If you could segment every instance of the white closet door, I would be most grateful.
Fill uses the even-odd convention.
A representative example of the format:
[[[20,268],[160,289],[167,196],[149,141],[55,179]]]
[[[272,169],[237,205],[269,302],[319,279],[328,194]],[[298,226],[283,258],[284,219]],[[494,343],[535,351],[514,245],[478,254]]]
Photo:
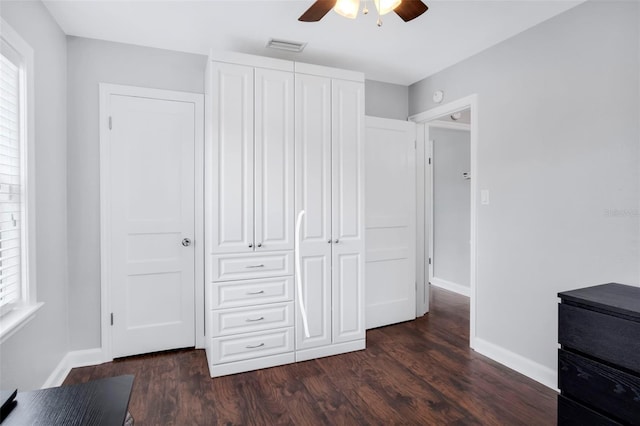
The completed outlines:
[[[332,252],[332,270],[333,343],[365,338],[364,295],[364,158],[364,84],[350,81],[333,80],[332,89],[332,233],[333,237]]]
[[[270,250],[292,250],[294,246],[293,234],[294,230],[294,157],[294,78],[293,73],[288,72],[255,68],[255,246],[257,251]]]
[[[302,294],[308,317],[310,337],[305,336],[299,307],[296,311],[296,350],[327,345],[331,342],[331,218],[331,80],[327,78],[298,74],[295,78],[296,84],[296,151],[296,213],[305,209],[305,214],[302,224],[299,249],[301,258]]]
[[[108,232],[110,268],[108,275],[110,279],[112,318],[112,357],[118,357],[183,347],[194,346],[195,333],[194,328],[194,245],[188,241],[194,238],[194,176],[195,110],[193,103],[161,98],[152,89],[119,89],[132,95],[109,93],[107,113],[112,124],[108,137],[108,196],[109,227]]]
[[[366,174],[365,184],[366,210],[366,321],[367,329],[415,319],[416,315],[416,175],[416,149],[414,144],[416,140],[415,123],[367,116],[365,152]]]
[[[212,134],[213,138],[211,188],[206,190],[217,195],[211,199],[211,217],[207,222],[215,225],[211,231],[211,252],[216,253],[233,253],[252,252],[254,243],[254,117],[254,71],[253,67],[213,62],[211,67],[212,125]]]

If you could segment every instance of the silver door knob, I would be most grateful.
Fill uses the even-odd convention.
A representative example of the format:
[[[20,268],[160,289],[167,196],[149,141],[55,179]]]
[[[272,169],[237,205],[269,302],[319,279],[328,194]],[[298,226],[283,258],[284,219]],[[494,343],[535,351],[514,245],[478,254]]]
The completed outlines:
[[[191,245],[191,240],[188,238],[184,238],[182,241],[182,245],[185,247],[187,247]]]
[[[331,239],[330,239],[327,241],[330,245],[332,243]]]
[[[334,241],[337,245],[339,243],[339,239],[337,239]]]
[[[249,248],[253,248],[253,244],[249,244]]]

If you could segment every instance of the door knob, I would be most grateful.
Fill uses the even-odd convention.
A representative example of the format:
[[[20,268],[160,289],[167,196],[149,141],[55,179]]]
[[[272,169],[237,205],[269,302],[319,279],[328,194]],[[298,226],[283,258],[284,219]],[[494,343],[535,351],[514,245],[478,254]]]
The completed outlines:
[[[339,239],[337,239],[334,241],[337,245],[339,243]]]
[[[253,248],[253,244],[249,244],[249,248]]]
[[[182,245],[185,247],[187,247],[191,245],[191,240],[188,238],[184,238],[182,241]]]
[[[259,248],[263,247],[262,246],[262,243],[258,243],[257,246]]]

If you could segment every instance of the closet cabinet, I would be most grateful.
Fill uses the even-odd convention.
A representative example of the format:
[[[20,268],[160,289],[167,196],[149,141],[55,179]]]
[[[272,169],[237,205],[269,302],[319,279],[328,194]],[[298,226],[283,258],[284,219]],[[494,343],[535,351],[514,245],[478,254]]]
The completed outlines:
[[[212,122],[211,133],[213,137],[211,173],[211,189],[216,195],[211,199],[212,243],[212,253],[245,253],[280,250],[293,250],[293,166],[294,127],[293,118],[294,92],[294,78],[292,72],[211,61],[210,72],[212,97],[210,118]]]
[[[233,63],[225,58],[209,61],[206,82],[207,145],[205,149],[205,223],[206,241],[205,330],[207,359],[212,377],[294,362],[294,290],[293,286],[294,212],[294,83],[293,64],[287,61],[265,60],[257,61],[257,66],[248,61]]]
[[[364,146],[364,76],[360,73],[247,55],[225,54],[209,60],[206,81],[205,216],[206,247],[205,324],[207,359],[212,377],[278,365],[365,348],[364,293]],[[300,257],[300,293],[296,286],[294,271],[296,250]],[[301,210],[305,210],[296,244],[295,219]],[[306,308],[309,330],[307,337],[302,317],[302,307]]]
[[[298,361],[365,348],[364,297],[364,216],[363,183],[364,85],[355,72],[352,80],[332,77],[333,70],[296,63],[296,211],[305,210],[299,239],[300,269],[302,288],[302,297],[307,313],[309,336],[306,335],[300,309],[296,315],[296,360]]]

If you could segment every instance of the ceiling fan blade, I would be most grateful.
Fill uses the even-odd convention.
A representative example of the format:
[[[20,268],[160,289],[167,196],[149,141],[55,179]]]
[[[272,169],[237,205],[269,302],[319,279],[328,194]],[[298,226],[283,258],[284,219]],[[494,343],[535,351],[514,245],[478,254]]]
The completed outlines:
[[[336,4],[337,0],[317,0],[314,4],[301,15],[298,20],[304,22],[316,22],[323,18]]]
[[[421,15],[428,10],[428,6],[420,0],[403,0],[401,4],[394,9],[395,13],[406,22],[410,21],[416,18]]]

